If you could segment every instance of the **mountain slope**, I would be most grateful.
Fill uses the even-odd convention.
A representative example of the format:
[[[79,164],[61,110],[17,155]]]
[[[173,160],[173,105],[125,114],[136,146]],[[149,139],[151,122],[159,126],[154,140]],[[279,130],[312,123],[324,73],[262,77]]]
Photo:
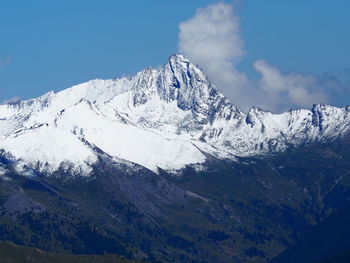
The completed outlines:
[[[159,70],[147,69],[130,78],[90,81],[56,93],[50,92],[38,98],[0,106],[0,239],[40,248],[48,251],[81,254],[102,254],[109,253],[152,262],[186,262],[197,263],[210,262],[265,263],[288,247],[304,233],[325,220],[341,207],[349,204],[350,188],[349,107],[339,108],[326,105],[316,105],[310,110],[296,110],[276,115],[253,107],[248,113],[242,112],[227,100],[210,82],[202,71],[182,56],[174,56]]]
[[[136,164],[114,162],[112,157],[104,156],[93,166],[90,177],[73,176],[69,171],[59,170],[49,176],[38,172],[33,176],[24,176],[14,168],[16,163],[4,156],[0,157],[1,165],[6,171],[0,178],[0,239],[36,247],[50,251],[79,254],[99,254],[110,253],[152,262],[212,262],[223,263],[230,262],[245,263],[266,262],[292,244],[301,234],[306,232],[350,201],[350,154],[348,144],[334,144],[316,144],[264,158],[241,158],[237,161],[225,161],[213,158],[207,163],[207,169],[199,171],[189,167],[184,170],[182,176],[175,177],[163,171],[157,174]]]
[[[349,206],[340,209],[327,218],[326,220],[306,233],[296,240],[295,244],[290,247],[280,255],[273,260],[269,261],[272,263],[291,263],[295,262],[304,263],[320,263],[343,253],[346,251],[350,250],[350,236],[349,223],[350,217]],[[343,257],[350,257],[345,253],[339,260]]]
[[[347,251],[330,259],[328,259],[320,263],[346,263],[350,261],[350,251]]]
[[[312,110],[296,110],[280,114],[274,114],[253,108],[246,114],[231,104],[210,82],[202,71],[181,55],[171,56],[167,63],[159,70],[149,68],[128,79],[93,80],[56,93],[50,92],[38,98],[0,106],[0,148],[6,151],[9,156],[18,161],[18,170],[28,166],[34,169],[51,173],[60,169],[71,169],[77,174],[88,175],[91,171],[91,167],[98,159],[101,153],[114,157],[119,162],[124,160],[139,164],[158,173],[158,168],[176,173],[187,166],[202,168],[207,159],[208,154],[217,158],[234,160],[236,156],[253,156],[278,152],[307,143],[343,138],[348,132],[350,119],[349,108],[340,108],[324,105],[315,105]]]
[[[0,242],[0,250],[1,262],[6,263],[16,263],[20,262],[25,263],[43,263],[47,262],[54,263],[109,263],[136,263],[136,261],[131,261],[119,256],[113,255],[95,256],[89,255],[91,256],[78,256],[58,254],[50,253],[42,251],[38,249],[16,245],[12,243]]]

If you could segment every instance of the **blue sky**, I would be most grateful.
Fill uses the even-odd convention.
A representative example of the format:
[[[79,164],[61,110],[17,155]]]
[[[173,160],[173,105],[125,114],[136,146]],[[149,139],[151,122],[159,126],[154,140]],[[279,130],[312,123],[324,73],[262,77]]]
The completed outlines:
[[[95,78],[111,78],[132,74],[148,66],[156,67],[164,63],[171,54],[178,52],[179,34],[179,24],[195,16],[196,9],[217,3],[219,1],[199,0],[183,0],[171,1],[157,0],[147,1],[139,0],[117,1],[77,0],[73,1],[5,0],[0,2],[0,102],[14,97],[29,98],[38,96],[50,90],[60,90],[75,84]],[[350,0],[320,0],[316,1],[306,0],[269,0],[265,1],[241,0],[234,8],[235,15],[240,19],[240,36],[244,44],[244,54],[235,68],[253,79],[258,79],[260,73],[253,66],[254,62],[262,59],[285,74],[290,71],[316,75],[321,78],[325,73],[338,75],[350,68],[350,36],[349,32],[350,20],[348,13],[350,9]],[[330,103],[341,105],[345,103],[344,96],[333,97]]]

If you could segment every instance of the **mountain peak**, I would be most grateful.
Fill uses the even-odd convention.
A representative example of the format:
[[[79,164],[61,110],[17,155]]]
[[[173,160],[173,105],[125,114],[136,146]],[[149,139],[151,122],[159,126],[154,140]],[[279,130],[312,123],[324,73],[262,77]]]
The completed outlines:
[[[191,78],[195,76],[202,80],[203,81],[209,81],[207,77],[203,71],[192,63],[189,59],[180,54],[176,54],[171,56],[170,56],[167,63],[165,64],[164,68],[170,67],[171,70],[173,74],[177,75],[186,74],[188,78]]]
[[[220,158],[234,158],[234,156],[248,156],[265,154],[284,150],[288,147],[295,146],[328,138],[339,138],[350,130],[350,113],[348,108],[342,109],[326,105],[315,105],[312,110],[300,110],[285,114],[275,114],[253,107],[246,115],[228,101],[207,78],[204,72],[182,55],[172,55],[164,66],[158,70],[147,68],[133,77],[108,80],[96,79],[70,88],[57,93],[48,93],[38,98],[22,102],[17,105],[0,105],[0,148],[24,163],[33,167],[50,167],[50,172],[70,162],[89,172],[88,167],[102,154],[138,164],[157,172],[159,168],[167,170],[178,170],[193,164],[203,164],[208,154]]]
[[[187,63],[191,61],[184,56],[185,55],[179,54],[174,54],[170,56],[168,60],[170,62],[183,62]]]

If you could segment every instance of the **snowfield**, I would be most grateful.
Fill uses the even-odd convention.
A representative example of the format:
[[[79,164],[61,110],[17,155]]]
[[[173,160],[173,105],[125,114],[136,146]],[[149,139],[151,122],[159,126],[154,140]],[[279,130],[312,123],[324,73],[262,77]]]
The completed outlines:
[[[342,137],[348,133],[350,120],[349,114],[350,108],[338,108],[327,105],[314,105],[311,111],[304,109],[275,114],[253,107],[248,113],[244,113],[232,104],[213,86],[202,71],[181,55],[173,55],[160,71],[148,68],[131,78],[126,78],[107,80],[93,80],[56,93],[50,92],[38,98],[0,106],[0,148],[17,160],[19,164],[50,173],[67,165],[83,175],[89,175],[91,165],[96,162],[101,151],[113,157],[139,164],[155,172],[160,168],[171,172],[178,171],[189,165],[197,166],[205,162],[207,154],[220,158],[235,159],[235,156],[251,156],[283,151],[290,147],[297,147],[306,142],[324,141]]]

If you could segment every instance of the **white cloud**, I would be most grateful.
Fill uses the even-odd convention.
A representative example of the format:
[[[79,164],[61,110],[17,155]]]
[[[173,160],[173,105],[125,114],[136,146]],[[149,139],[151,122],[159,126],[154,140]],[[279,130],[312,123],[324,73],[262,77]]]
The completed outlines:
[[[261,78],[257,86],[257,88],[264,92],[269,96],[273,96],[275,103],[272,103],[272,107],[282,107],[279,105],[282,101],[286,105],[293,105],[303,107],[308,107],[314,103],[324,103],[328,102],[328,97],[325,92],[316,88],[320,84],[315,76],[292,72],[288,73],[284,73],[280,70],[272,66],[265,61],[259,60],[254,63],[254,69],[261,74]]]
[[[180,52],[204,69],[209,78],[218,86],[223,93],[233,100],[244,96],[244,89],[248,84],[247,76],[237,70],[236,66],[245,52],[243,48],[244,44],[240,36],[240,31],[239,18],[236,14],[232,5],[223,3],[218,3],[204,8],[197,9],[196,13],[194,17],[180,24],[179,45]]]
[[[314,103],[324,103],[329,102],[329,98],[324,89],[317,88],[320,82],[315,76],[298,73],[285,73],[275,67],[264,61],[260,60],[254,63],[254,68],[261,76],[260,80],[256,81],[249,80],[245,74],[237,70],[237,66],[245,54],[243,41],[240,34],[240,20],[233,5],[220,2],[206,7],[197,9],[196,14],[190,19],[180,24],[179,45],[180,52],[204,69],[209,78],[233,103],[245,110],[253,106],[258,106],[268,110],[277,111],[277,112],[295,107],[310,107]]]

